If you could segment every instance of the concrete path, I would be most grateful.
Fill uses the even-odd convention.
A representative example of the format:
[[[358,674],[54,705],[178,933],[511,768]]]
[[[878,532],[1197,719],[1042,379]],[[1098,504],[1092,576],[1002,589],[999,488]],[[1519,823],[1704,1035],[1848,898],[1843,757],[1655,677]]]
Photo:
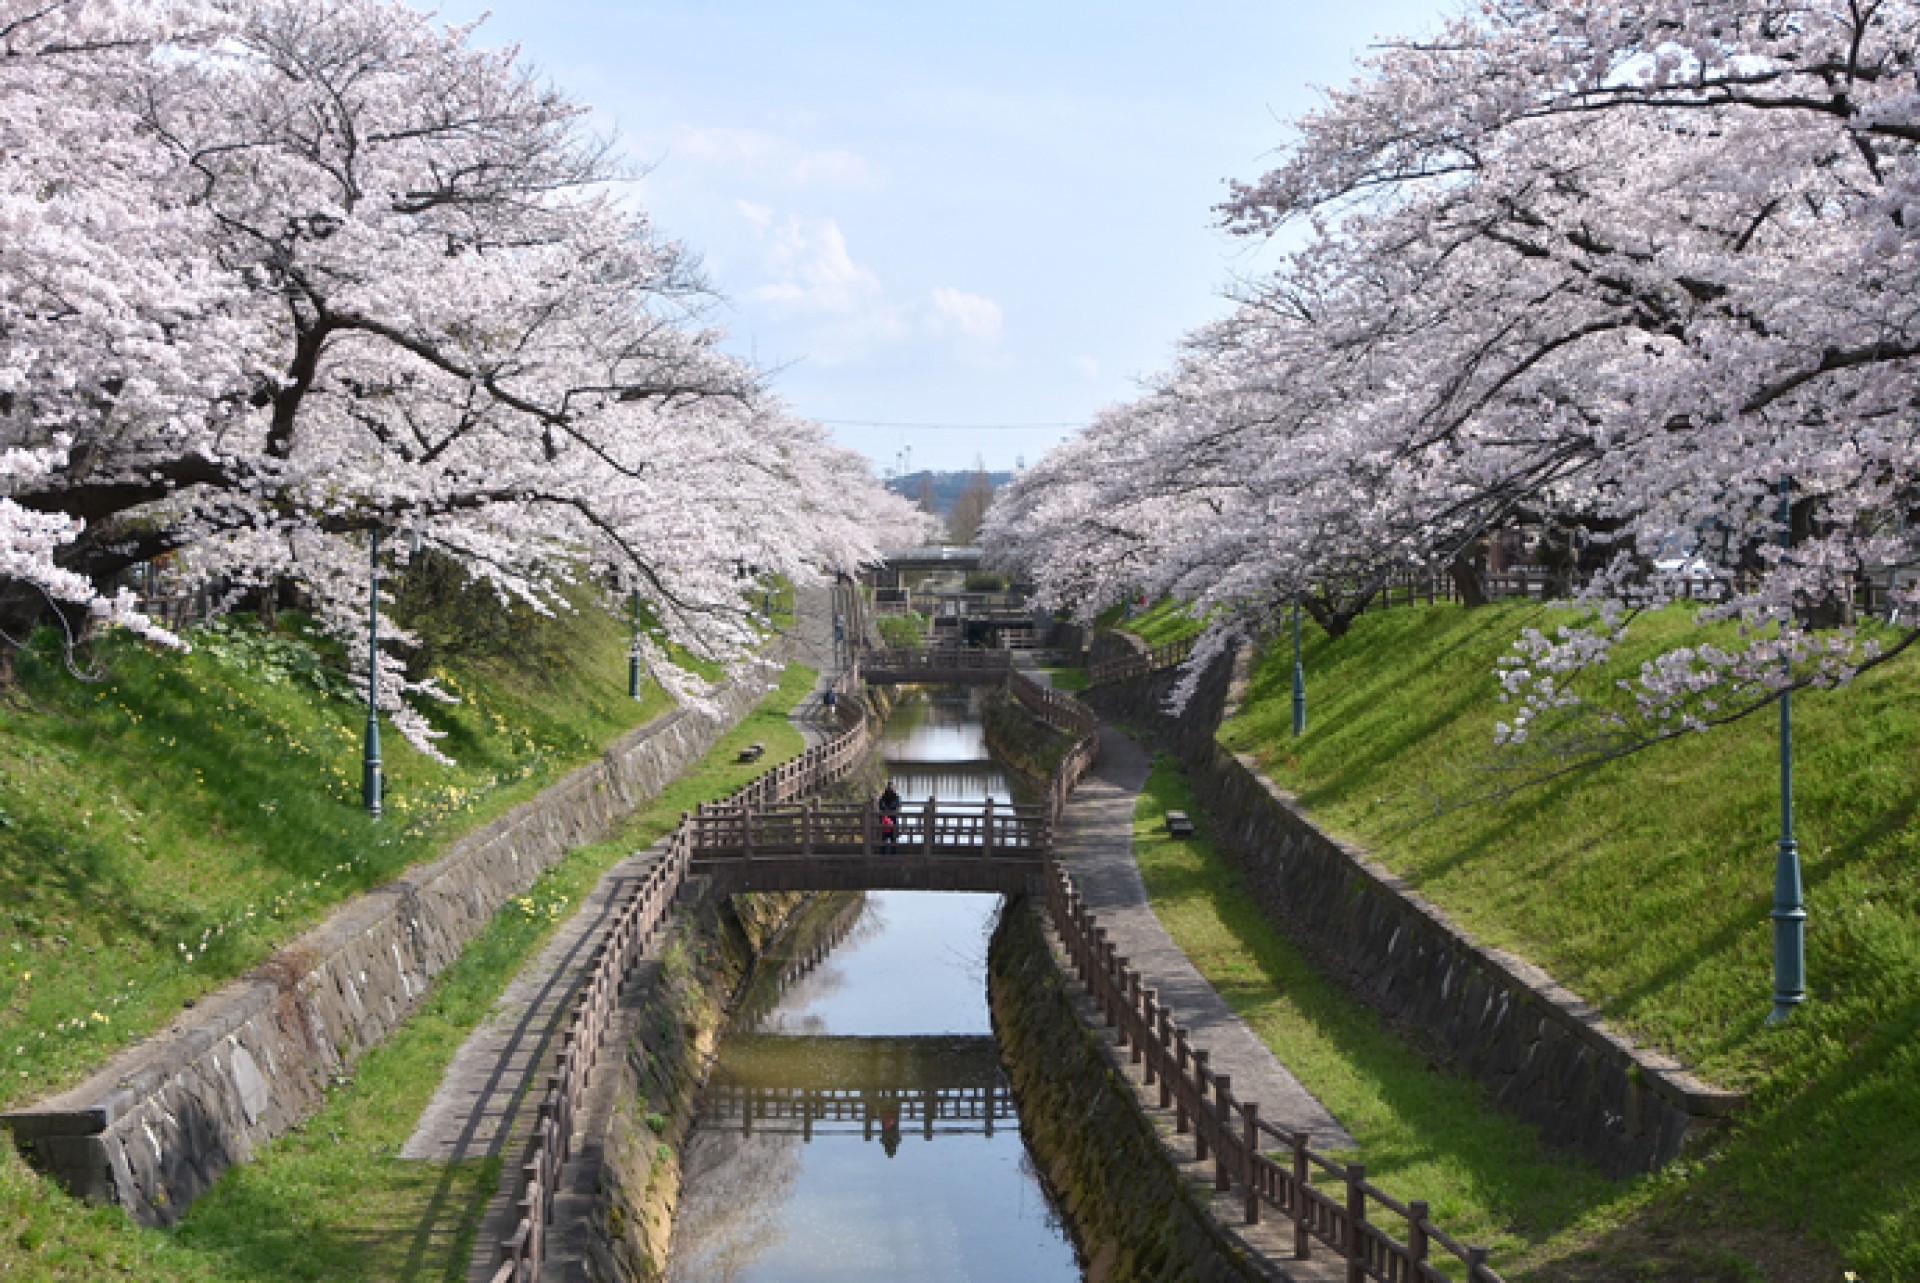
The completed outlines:
[[[819,675],[814,691],[790,714],[790,719],[801,732],[810,748],[833,737],[841,729],[837,718],[822,701],[822,695],[838,672],[833,634],[833,607],[831,586],[800,588],[796,593],[796,621],[792,635],[795,646],[795,660],[817,670]]]
[[[1100,759],[1072,795],[1055,846],[1085,900],[1118,948],[1191,1032],[1191,1044],[1209,1050],[1213,1068],[1231,1075],[1235,1098],[1259,1102],[1262,1118],[1282,1128],[1309,1131],[1316,1148],[1350,1147],[1355,1143],[1334,1116],[1308,1091],[1231,1009],[1188,959],[1151,910],[1132,848],[1132,825],[1137,798],[1150,772],[1150,755],[1138,743],[1114,727],[1102,725]]]
[[[529,1143],[545,1069],[550,1067],[570,1001],[582,980],[584,966],[625,901],[661,854],[663,843],[625,858],[603,875],[585,901],[506,988],[483,1023],[463,1043],[401,1152],[404,1158],[442,1162],[503,1156],[504,1177],[482,1220],[468,1274],[473,1283],[485,1283],[494,1273],[498,1242],[512,1232],[516,1218],[512,1195]],[[833,654],[830,591],[824,589],[801,592],[796,630],[797,659],[822,670],[822,689],[830,676]],[[791,715],[810,745],[831,734],[834,726],[817,693]],[[570,1178],[598,1167],[584,1158],[567,1166]],[[558,1277],[578,1262],[554,1260]],[[616,1075],[596,1075],[596,1087],[611,1082]],[[557,1243],[550,1238],[550,1257],[561,1258]],[[632,985],[628,992],[644,992],[644,986]],[[590,1099],[581,1116],[593,1112]],[[561,1198],[582,1194],[570,1189]]]

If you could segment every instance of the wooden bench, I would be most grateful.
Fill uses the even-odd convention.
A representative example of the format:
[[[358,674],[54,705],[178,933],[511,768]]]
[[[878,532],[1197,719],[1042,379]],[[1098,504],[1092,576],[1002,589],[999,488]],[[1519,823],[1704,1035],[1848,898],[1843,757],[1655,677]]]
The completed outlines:
[[[1169,835],[1182,838],[1192,837],[1195,833],[1194,825],[1185,811],[1171,810],[1165,813],[1166,829]]]
[[[740,763],[750,763],[758,761],[764,754],[765,750],[764,744],[756,742],[749,745],[739,751],[736,761]]]

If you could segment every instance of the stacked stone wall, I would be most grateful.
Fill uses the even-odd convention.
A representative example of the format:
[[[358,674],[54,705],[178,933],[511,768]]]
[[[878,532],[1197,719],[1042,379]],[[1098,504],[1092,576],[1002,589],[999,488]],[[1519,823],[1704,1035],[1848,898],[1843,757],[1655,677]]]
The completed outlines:
[[[1736,1109],[1742,1098],[1697,1080],[1676,1059],[1616,1034],[1592,1007],[1531,962],[1480,943],[1402,880],[1357,848],[1321,831],[1294,800],[1265,777],[1251,757],[1230,752],[1214,736],[1224,714],[1245,687],[1249,661],[1244,651],[1213,665],[1184,714],[1168,714],[1164,701],[1179,675],[1172,671],[1092,690],[1082,697],[1106,717],[1148,729],[1183,760],[1212,837],[1241,870],[1269,918],[1348,987],[1445,1062],[1482,1082],[1498,1105],[1537,1126],[1548,1143],[1578,1152],[1616,1177],[1653,1170],[1676,1158],[1690,1139]]]
[[[699,758],[774,687],[780,667],[774,664],[719,691],[709,714],[677,709],[626,735],[604,755],[510,812],[453,844],[446,855],[387,886],[356,898],[255,971],[205,999],[169,1029],[132,1048],[78,1087],[5,1118],[24,1154],[83,1199],[121,1204],[141,1224],[171,1224],[229,1167],[319,1109],[328,1083],[399,1026],[504,901],[523,891],[570,848],[604,838],[616,820],[653,797]]]

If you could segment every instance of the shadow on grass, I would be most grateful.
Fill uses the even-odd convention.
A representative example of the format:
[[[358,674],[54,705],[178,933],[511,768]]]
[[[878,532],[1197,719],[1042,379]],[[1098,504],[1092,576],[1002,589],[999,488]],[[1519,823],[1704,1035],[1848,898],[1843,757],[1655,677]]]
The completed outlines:
[[[1262,1006],[1279,996],[1325,1045],[1319,1054],[1335,1062],[1313,1064],[1314,1053],[1273,1043],[1276,1053],[1295,1069],[1359,1140],[1372,1179],[1400,1185],[1401,1193],[1468,1216],[1480,1233],[1507,1231],[1533,1242],[1549,1237],[1620,1197],[1625,1188],[1607,1180],[1584,1160],[1548,1151],[1531,1126],[1493,1111],[1482,1088],[1463,1076],[1439,1069],[1427,1055],[1392,1032],[1376,1012],[1348,994],[1279,933],[1246,892],[1243,874],[1212,848],[1202,817],[1200,839],[1168,857],[1154,854],[1155,840],[1143,844],[1143,869],[1156,909],[1178,913],[1182,907],[1201,906],[1221,924],[1229,953],[1252,964],[1253,975],[1209,976],[1235,1010],[1271,1043],[1276,1031],[1262,1028]],[[1142,796],[1141,815],[1186,808],[1191,796],[1170,762],[1162,759]],[[1408,1188],[1408,1182],[1435,1182],[1440,1189]]]

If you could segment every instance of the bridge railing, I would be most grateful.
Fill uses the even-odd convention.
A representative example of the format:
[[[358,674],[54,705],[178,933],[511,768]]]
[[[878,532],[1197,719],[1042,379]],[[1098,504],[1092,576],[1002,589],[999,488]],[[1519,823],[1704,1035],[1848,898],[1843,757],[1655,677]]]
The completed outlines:
[[[1099,721],[1093,710],[1071,696],[1044,685],[1019,668],[1009,669],[1008,690],[1034,716],[1055,729],[1078,735],[1097,734]]]
[[[1312,1149],[1308,1133],[1278,1128],[1260,1119],[1257,1102],[1234,1099],[1230,1076],[1211,1069],[1207,1050],[1191,1045],[1188,1030],[1117,949],[1079,895],[1068,872],[1054,864],[1048,876],[1048,912],[1072,966],[1147,1087],[1158,1087],[1160,1108],[1174,1110],[1176,1135],[1190,1136],[1196,1161],[1212,1160],[1216,1192],[1242,1189],[1244,1221],[1255,1225],[1269,1209],[1292,1224],[1294,1258],[1310,1259],[1316,1242],[1348,1263],[1348,1277],[1444,1283],[1448,1276],[1430,1260],[1436,1246],[1464,1264],[1468,1283],[1504,1283],[1487,1262],[1486,1249],[1459,1244],[1432,1221],[1427,1202],[1401,1202],[1367,1181],[1363,1163],[1343,1164]],[[1403,1221],[1397,1238],[1372,1217],[1381,1208]]]
[[[665,857],[653,865],[592,954],[583,985],[572,1000],[573,1007],[540,1105],[529,1156],[521,1171],[517,1224],[512,1234],[500,1243],[500,1263],[491,1283],[530,1283],[539,1276],[562,1170],[570,1154],[576,1115],[595,1069],[618,1002],[620,989],[661,927],[684,878],[689,861],[690,846],[684,828],[669,839]]]
[[[531,1283],[539,1277],[562,1171],[570,1155],[576,1117],[615,1014],[622,987],[664,923],[686,877],[694,848],[694,827],[687,816],[668,839],[665,854],[649,870],[591,956],[542,1097],[528,1157],[520,1172],[516,1228],[499,1244],[500,1262],[489,1283]],[[727,799],[732,806],[779,805],[844,777],[860,762],[870,746],[875,728],[858,703],[837,701],[847,726],[837,737],[761,774]]]
[[[956,647],[928,647],[924,648],[893,648],[868,651],[861,658],[861,668],[868,673],[905,674],[928,674],[927,680],[938,680],[936,675],[957,672],[972,674],[1005,674],[1013,670],[1013,653],[1003,650],[987,650]]]
[[[1088,666],[1087,675],[1089,686],[1095,686],[1135,678],[1175,666],[1186,661],[1192,651],[1196,638],[1188,637],[1138,653],[1097,662]]]
[[[883,814],[873,803],[827,804],[817,802],[760,806],[728,804],[701,806],[685,824],[694,859],[885,855],[910,854],[1040,859],[1046,855],[1050,841],[1049,817],[1045,807],[1002,804],[928,800],[923,806],[905,807],[895,813],[895,831],[890,845],[884,832]]]

